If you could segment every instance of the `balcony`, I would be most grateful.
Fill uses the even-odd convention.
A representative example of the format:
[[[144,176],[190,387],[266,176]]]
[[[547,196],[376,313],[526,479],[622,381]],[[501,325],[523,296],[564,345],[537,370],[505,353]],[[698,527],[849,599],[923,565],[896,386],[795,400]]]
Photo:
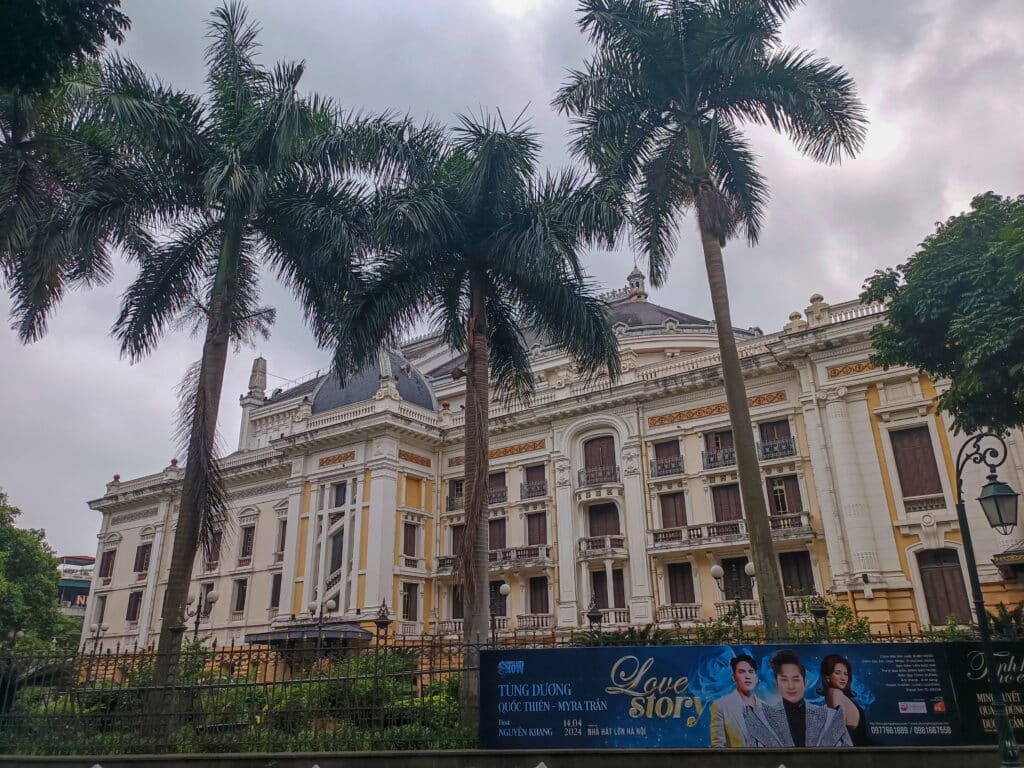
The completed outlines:
[[[719,601],[715,602],[716,614],[720,619],[734,610],[738,601],[740,610],[743,619],[760,620],[761,608],[759,600],[749,599]],[[787,615],[792,618],[808,615],[808,608],[810,597],[800,596],[798,597],[785,597],[784,599]]]
[[[510,567],[519,568],[534,565],[546,565],[550,560],[550,545],[529,545],[520,547],[506,548],[489,551],[489,561],[490,567],[500,569]]]
[[[505,503],[508,499],[508,490],[506,486],[504,486],[497,488],[489,488],[487,494],[487,503],[490,505],[496,505]]]
[[[437,621],[435,632],[439,635],[462,635],[463,631],[463,619],[445,619]]]
[[[464,496],[460,494],[461,495],[451,495],[447,497],[446,504],[446,510],[450,512],[453,511],[463,509],[464,505]]]
[[[521,483],[521,499],[543,498],[547,496],[548,492],[547,479],[543,480],[531,481]]]
[[[416,621],[409,621],[403,620],[398,622],[397,633],[400,636],[417,636],[422,634],[422,628],[420,622]]]
[[[648,549],[676,551],[746,540],[748,534],[745,519],[735,520],[648,531]],[[808,513],[799,513],[770,515],[769,523],[773,539],[801,538],[813,535]]]
[[[683,474],[684,470],[683,456],[676,456],[661,458],[653,458],[650,462],[651,477],[655,478],[666,477]]]
[[[629,625],[629,608],[600,608],[599,611],[602,617],[600,626]],[[582,626],[589,626],[589,620],[587,616],[587,612],[582,612],[580,620]]]
[[[616,534],[581,538],[579,542],[579,557],[584,560],[592,559],[621,558],[626,556],[626,536]]]
[[[445,555],[437,557],[436,571],[439,573],[450,573],[454,571],[457,558],[455,555]]]
[[[703,466],[704,470],[708,470],[732,466],[736,464],[735,448],[723,448],[712,451],[703,451],[702,456]]]
[[[701,620],[701,611],[702,605],[695,603],[681,603],[664,605],[658,607],[657,616],[658,622],[695,622]]]
[[[612,483],[619,483],[619,468],[616,464],[607,466],[597,466],[581,468],[578,472],[579,487],[583,487]]]
[[[778,459],[788,457],[796,456],[796,438],[793,436],[790,437],[764,442],[757,443],[757,450],[759,459],[763,461]]]
[[[518,631],[524,631],[548,629],[553,628],[553,616],[550,614],[527,614],[517,616],[516,627]]]
[[[946,508],[945,495],[941,494],[937,494],[904,498],[904,508],[907,513],[917,513],[935,510],[943,510]]]

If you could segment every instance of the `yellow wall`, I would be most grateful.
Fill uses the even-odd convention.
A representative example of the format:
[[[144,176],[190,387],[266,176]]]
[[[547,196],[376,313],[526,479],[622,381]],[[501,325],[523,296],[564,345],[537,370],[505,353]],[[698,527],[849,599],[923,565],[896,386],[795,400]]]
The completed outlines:
[[[311,490],[311,483],[307,482],[303,488],[300,504],[300,520],[296,546],[297,546],[294,575],[292,609],[293,613],[298,612],[297,608],[302,605],[302,593],[306,563],[307,539],[309,532],[309,517]]]

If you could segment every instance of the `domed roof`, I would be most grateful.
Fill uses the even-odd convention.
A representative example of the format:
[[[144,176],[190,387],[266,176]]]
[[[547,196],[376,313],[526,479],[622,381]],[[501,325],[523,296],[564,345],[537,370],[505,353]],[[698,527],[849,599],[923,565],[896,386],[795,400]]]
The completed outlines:
[[[322,377],[313,395],[311,413],[315,414],[371,400],[387,378],[392,379],[401,399],[414,405],[433,411],[437,411],[437,401],[426,379],[406,358],[396,351],[379,354],[376,362],[368,365],[349,377],[343,387],[335,371]]]

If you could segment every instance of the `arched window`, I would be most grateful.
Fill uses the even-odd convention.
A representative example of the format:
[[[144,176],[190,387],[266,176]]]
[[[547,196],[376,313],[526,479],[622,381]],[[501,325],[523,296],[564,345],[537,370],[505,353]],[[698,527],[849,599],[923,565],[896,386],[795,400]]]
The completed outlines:
[[[959,624],[970,624],[972,619],[959,556],[955,549],[940,549],[924,550],[917,553],[917,558],[923,590],[930,620],[933,625],[943,624],[952,616]]]

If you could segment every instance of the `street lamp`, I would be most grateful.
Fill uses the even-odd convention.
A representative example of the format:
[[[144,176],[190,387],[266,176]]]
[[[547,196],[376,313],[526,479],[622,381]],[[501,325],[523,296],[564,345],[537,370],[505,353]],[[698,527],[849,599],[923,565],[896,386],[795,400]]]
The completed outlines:
[[[90,624],[90,634],[93,639],[93,656],[98,652],[98,648],[103,634],[109,631],[109,625],[105,623],[101,624],[95,623]]]
[[[726,596],[723,579],[725,574],[724,570],[720,564],[716,563],[711,567],[710,572],[718,587],[723,596]],[[737,592],[734,604],[737,620],[739,639],[742,643],[744,639],[743,618],[741,598]],[[755,579],[756,572],[753,563],[748,561],[744,568],[744,573],[749,578],[752,587]]]
[[[600,627],[603,619],[603,615],[601,611],[597,606],[595,597],[592,597],[586,613],[586,617],[590,625],[591,631],[600,631]]]
[[[198,595],[198,606],[193,610],[186,608],[186,618],[190,618],[194,616],[194,629],[193,644],[197,643],[200,622],[202,618],[208,617],[213,606],[219,600],[219,594],[216,589],[212,589],[207,592],[200,591]],[[195,594],[189,594],[186,605],[190,606],[196,602],[197,598]]]
[[[978,500],[991,527],[1006,535],[1016,526],[1018,494],[1006,484],[998,481],[996,471],[1007,459],[1007,447],[1002,438],[991,432],[981,432],[968,439],[958,453],[956,467],[956,510],[979,629],[983,653],[992,699],[992,709],[996,723],[1003,768],[1008,768],[1020,765],[1013,729],[1009,720],[992,648],[991,628],[982,593],[964,501],[963,472],[969,462],[976,465],[984,464],[989,472]],[[981,447],[987,439],[989,446]]]
[[[326,614],[335,612],[338,603],[333,599],[329,599],[322,603],[316,600],[311,601],[308,605],[309,612],[311,616],[317,618],[317,634],[316,657],[318,660],[321,656],[322,638],[322,630]]]
[[[16,649],[17,644],[25,635],[25,631],[18,629],[20,630],[10,630],[6,633],[6,637],[11,646],[12,651]]]
[[[491,639],[492,645],[496,645],[497,623],[496,619],[499,602],[503,602],[511,592],[511,588],[506,582],[502,582],[497,591],[498,595],[492,595],[490,603],[490,619]]]
[[[824,634],[826,642],[830,642],[830,631],[828,621],[829,612],[827,604],[822,599],[813,599],[810,605],[809,612],[810,612],[819,635],[820,637],[820,629],[824,627]]]

